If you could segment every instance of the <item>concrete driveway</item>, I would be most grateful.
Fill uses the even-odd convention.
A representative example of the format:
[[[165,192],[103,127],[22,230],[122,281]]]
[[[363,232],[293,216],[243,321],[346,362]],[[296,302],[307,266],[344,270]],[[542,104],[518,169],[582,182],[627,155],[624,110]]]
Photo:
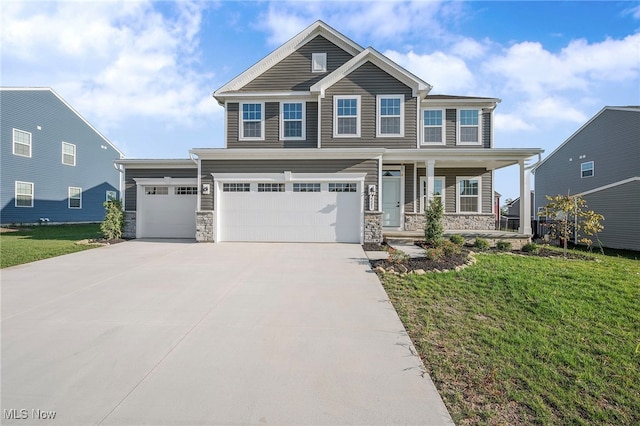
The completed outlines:
[[[2,424],[119,425],[298,424],[453,424],[376,275],[371,272],[361,247],[353,244],[261,244],[241,243],[201,244],[185,241],[133,241],[2,270],[2,398]]]

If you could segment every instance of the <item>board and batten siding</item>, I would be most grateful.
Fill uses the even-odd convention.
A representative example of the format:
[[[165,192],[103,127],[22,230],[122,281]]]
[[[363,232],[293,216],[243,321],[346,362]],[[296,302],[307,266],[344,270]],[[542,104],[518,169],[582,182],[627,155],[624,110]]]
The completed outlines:
[[[492,175],[491,171],[481,168],[440,168],[436,167],[434,171],[434,176],[439,177],[445,177],[445,213],[456,213],[456,185],[458,177],[472,177],[481,176],[481,193],[482,209],[481,213],[488,214],[493,212],[492,199],[493,190]],[[419,186],[420,178],[426,176],[426,168],[418,168],[416,181]],[[416,191],[417,200],[415,200],[416,206],[416,211],[419,211],[419,201],[420,193]]]
[[[536,208],[548,204],[545,195],[553,196],[559,194],[576,194],[584,192],[640,175],[640,109],[636,111],[605,110],[571,139],[545,160],[535,171],[535,198]],[[581,163],[594,160],[594,176],[581,178]]]
[[[37,223],[42,218],[48,218],[50,222],[98,222],[103,220],[105,212],[104,205],[107,190],[119,192],[120,175],[112,163],[120,157],[120,153],[51,91],[46,89],[24,90],[2,89],[0,93],[0,136],[1,140],[0,163],[0,194],[1,206],[0,219],[3,224],[18,223]],[[34,183],[34,194],[33,207],[15,207],[15,181]],[[31,157],[13,155],[13,128],[31,133]],[[62,142],[74,144],[76,148],[76,166],[62,165]],[[69,187],[78,187],[82,189],[81,208],[70,208],[68,199]]]
[[[227,103],[227,148],[317,148],[317,128],[318,106],[317,102],[306,102],[305,105],[306,112],[305,117],[305,140],[280,140],[280,102],[265,102],[265,140],[239,140],[239,126],[240,108],[239,103]]]
[[[365,186],[369,184],[377,184],[378,176],[378,160],[326,159],[318,160],[202,160],[201,167],[201,177],[202,183],[213,183],[212,173],[282,173],[287,170],[296,173],[366,173]],[[213,190],[211,195],[201,195],[201,211],[214,210]]]
[[[411,95],[413,90],[369,61],[358,68],[326,90],[326,94],[321,104],[322,148],[354,147],[399,148],[416,148],[417,134],[417,99]],[[376,137],[376,96],[385,94],[404,95],[404,137]],[[352,137],[338,138],[333,138],[334,122],[334,95],[361,95],[361,136],[357,138]]]
[[[194,168],[170,168],[148,169],[143,169],[129,168],[125,169],[124,187],[125,197],[125,203],[124,207],[125,211],[135,211],[137,208],[137,196],[136,183],[134,179],[139,178],[163,178],[167,177],[176,178],[197,178],[197,169],[194,163]],[[157,185],[162,187],[162,184]]]
[[[331,72],[350,60],[353,56],[321,36],[318,35],[272,67],[243,87],[239,91],[248,92],[281,91],[308,91],[310,87]],[[311,67],[312,53],[327,53],[327,73],[311,73]]]

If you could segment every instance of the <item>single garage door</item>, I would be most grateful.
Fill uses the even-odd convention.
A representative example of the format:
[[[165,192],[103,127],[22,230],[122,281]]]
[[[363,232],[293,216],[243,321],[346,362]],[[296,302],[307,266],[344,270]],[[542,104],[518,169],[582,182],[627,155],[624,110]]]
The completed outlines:
[[[363,217],[362,182],[344,180],[332,182],[226,182],[218,183],[218,241],[306,242],[361,242]]]
[[[196,229],[195,216],[197,201],[197,185],[183,185],[177,186],[152,184],[154,185],[140,185],[138,190],[136,232],[138,238],[194,238]]]

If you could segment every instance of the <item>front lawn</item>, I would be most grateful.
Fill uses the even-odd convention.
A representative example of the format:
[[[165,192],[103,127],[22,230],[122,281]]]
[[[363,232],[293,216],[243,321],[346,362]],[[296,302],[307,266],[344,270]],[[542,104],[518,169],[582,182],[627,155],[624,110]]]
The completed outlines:
[[[77,244],[80,240],[99,238],[101,236],[99,224],[81,224],[79,225],[51,225],[27,227],[16,230],[10,230],[4,229],[0,236],[0,267],[3,268],[84,250],[96,247],[95,245]]]
[[[478,254],[476,264],[456,273],[413,275],[383,274],[381,280],[457,425],[545,424],[622,425],[640,424],[640,261],[618,257],[594,255],[592,260],[570,260],[494,254]]]

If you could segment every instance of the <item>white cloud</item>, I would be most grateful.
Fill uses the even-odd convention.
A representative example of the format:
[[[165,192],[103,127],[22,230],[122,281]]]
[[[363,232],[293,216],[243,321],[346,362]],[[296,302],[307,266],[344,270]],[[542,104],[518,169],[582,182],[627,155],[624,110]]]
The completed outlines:
[[[536,130],[534,126],[516,114],[505,114],[496,112],[494,116],[494,124],[496,132],[516,132]]]

